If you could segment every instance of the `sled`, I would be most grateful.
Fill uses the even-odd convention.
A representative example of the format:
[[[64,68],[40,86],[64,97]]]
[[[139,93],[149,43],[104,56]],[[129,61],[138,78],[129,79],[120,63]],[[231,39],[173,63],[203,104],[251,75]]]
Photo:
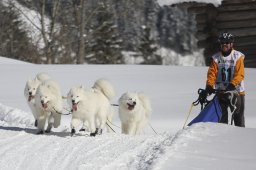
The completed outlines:
[[[204,107],[198,115],[198,116],[193,119],[188,125],[189,126],[190,126],[195,123],[202,122],[216,122],[216,123],[220,122],[220,121],[222,114],[221,108],[219,102],[219,101],[216,95],[215,95],[213,99]]]

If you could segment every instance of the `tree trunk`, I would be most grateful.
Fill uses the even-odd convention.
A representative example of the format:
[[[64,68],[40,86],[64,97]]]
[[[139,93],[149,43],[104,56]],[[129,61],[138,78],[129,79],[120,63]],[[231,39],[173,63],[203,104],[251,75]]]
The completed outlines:
[[[77,64],[82,64],[84,63],[85,49],[84,31],[85,25],[85,1],[83,0],[79,1],[81,2],[80,19],[80,27],[79,31],[80,33],[79,46],[79,50],[77,58]]]

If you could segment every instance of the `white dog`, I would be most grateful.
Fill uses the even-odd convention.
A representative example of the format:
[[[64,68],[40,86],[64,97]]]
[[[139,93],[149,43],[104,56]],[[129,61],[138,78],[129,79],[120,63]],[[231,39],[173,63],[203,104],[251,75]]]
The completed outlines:
[[[24,95],[28,104],[35,119],[35,125],[36,127],[38,122],[37,120],[38,116],[37,111],[35,105],[35,97],[36,91],[39,85],[44,81],[51,78],[50,77],[48,74],[44,73],[38,73],[34,79],[29,79],[26,83],[24,91]]]
[[[81,123],[88,124],[88,129],[91,136],[95,136],[97,134],[101,134],[103,129],[105,126],[108,118],[112,112],[110,101],[115,95],[114,89],[112,85],[109,81],[103,79],[99,79],[94,84],[93,88],[84,88],[83,86],[71,88],[67,96],[68,103],[72,109],[71,133],[72,136],[78,127]]]
[[[44,132],[48,133],[51,131],[52,127],[56,128],[60,125],[61,117],[61,113],[63,105],[62,101],[62,97],[60,88],[57,82],[53,80],[50,79],[43,82],[38,86],[35,97],[35,104],[38,115],[38,130],[39,128],[38,134],[43,134]],[[48,126],[45,132],[45,129],[44,131],[46,121],[48,118]]]
[[[121,121],[121,125],[122,133],[131,135],[142,134],[145,128],[148,123],[151,112],[151,106],[149,98],[144,95],[145,94],[139,93],[133,93],[127,92],[120,97],[119,102],[119,116]]]

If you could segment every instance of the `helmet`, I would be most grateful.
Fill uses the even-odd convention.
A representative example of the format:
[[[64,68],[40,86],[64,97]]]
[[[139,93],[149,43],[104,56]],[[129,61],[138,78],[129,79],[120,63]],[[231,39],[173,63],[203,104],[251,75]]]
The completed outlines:
[[[222,33],[220,34],[218,39],[219,43],[233,43],[234,42],[234,38],[232,34],[227,32]]]

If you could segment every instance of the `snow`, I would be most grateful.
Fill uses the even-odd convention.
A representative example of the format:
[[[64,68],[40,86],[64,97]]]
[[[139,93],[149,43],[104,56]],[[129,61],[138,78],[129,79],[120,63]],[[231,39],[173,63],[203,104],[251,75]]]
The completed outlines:
[[[222,0],[157,0],[160,6],[169,5],[180,3],[187,2],[194,2],[203,3],[207,3],[212,4],[217,7],[217,6],[221,5]]]
[[[175,170],[198,169],[217,170],[215,169],[251,170],[256,168],[255,144],[256,136],[256,116],[254,112],[255,108],[256,94],[255,80],[256,70],[245,68],[246,75],[245,79],[246,85],[246,106],[245,110],[246,128],[240,128],[235,126],[212,123],[201,123],[182,129],[184,123],[191,104],[197,97],[197,89],[203,87],[206,77],[207,67],[154,66],[138,65],[37,65],[11,60],[1,57],[0,62],[1,91],[0,106],[0,170],[29,170],[40,169],[56,170],[85,169],[96,170],[101,169],[108,170],[119,169],[126,170],[145,169],[162,170],[171,169]],[[117,103],[118,98],[126,91],[141,91],[148,95],[151,99],[153,110],[150,124],[159,134],[155,134],[150,127],[145,130],[145,134],[138,136],[128,136],[120,133],[120,121],[116,112],[113,128],[117,133],[108,133],[104,131],[102,136],[91,137],[80,133],[73,137],[70,136],[70,116],[62,116],[61,128],[53,129],[53,133],[42,135],[36,135],[36,130],[33,125],[34,120],[23,95],[23,90],[27,79],[35,76],[39,72],[46,72],[60,83],[64,97],[73,85],[82,85],[92,86],[95,80],[102,77],[110,80],[115,87],[117,95],[112,103]],[[193,108],[188,122],[198,114],[200,107]]]

